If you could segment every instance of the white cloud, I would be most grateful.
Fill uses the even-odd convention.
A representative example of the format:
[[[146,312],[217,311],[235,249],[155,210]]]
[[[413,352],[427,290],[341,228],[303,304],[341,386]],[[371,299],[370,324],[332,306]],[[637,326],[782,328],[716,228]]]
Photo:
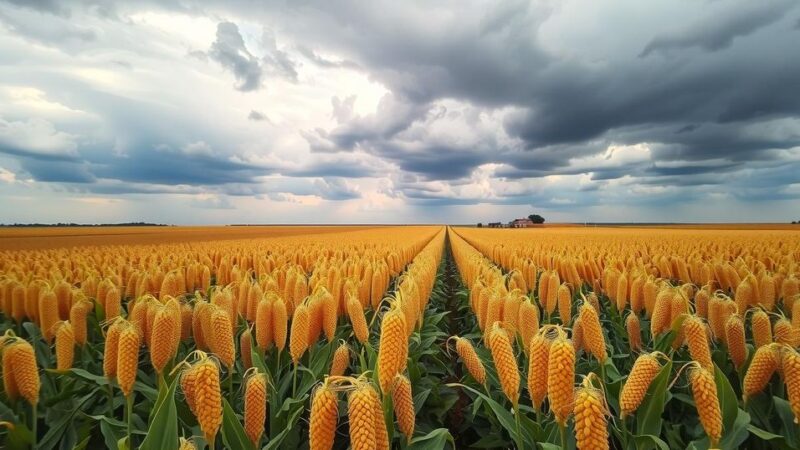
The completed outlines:
[[[16,174],[2,167],[0,167],[0,182],[10,184],[12,184],[16,182]]]
[[[77,136],[58,130],[48,121],[37,117],[22,121],[8,121],[0,118],[0,152],[31,156],[52,156],[73,157],[77,155]]]

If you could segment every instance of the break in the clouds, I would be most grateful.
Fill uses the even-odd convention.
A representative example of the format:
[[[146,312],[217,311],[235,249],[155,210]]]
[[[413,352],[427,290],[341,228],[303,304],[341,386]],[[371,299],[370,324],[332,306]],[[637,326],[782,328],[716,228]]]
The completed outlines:
[[[472,222],[506,219],[536,211],[555,221],[784,221],[800,219],[800,25],[800,4],[793,0],[639,1],[565,1],[325,2],[163,1],[126,2],[107,0],[42,1],[0,1],[0,222],[51,221],[101,222],[143,220],[174,223],[289,222]]]

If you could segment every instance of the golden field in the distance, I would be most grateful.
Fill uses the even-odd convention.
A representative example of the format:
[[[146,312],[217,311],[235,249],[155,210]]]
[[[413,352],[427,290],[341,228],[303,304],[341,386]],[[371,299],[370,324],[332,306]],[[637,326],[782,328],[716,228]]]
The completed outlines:
[[[136,226],[60,227],[0,227],[0,250],[20,250],[95,245],[122,245],[151,244],[272,237],[328,233],[346,231],[354,231],[374,227],[368,226],[297,226]]]

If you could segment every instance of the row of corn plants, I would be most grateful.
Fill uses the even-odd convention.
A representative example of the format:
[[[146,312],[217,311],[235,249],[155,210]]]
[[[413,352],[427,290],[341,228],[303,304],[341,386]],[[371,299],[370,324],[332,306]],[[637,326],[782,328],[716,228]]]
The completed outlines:
[[[760,236],[737,232],[720,235],[663,230],[649,236],[639,230],[489,230],[449,228],[448,235],[463,282],[469,289],[469,305],[477,326],[468,335],[452,337],[459,356],[470,375],[463,386],[471,395],[474,412],[484,408],[497,426],[480,440],[468,445],[477,448],[689,448],[800,448],[797,420],[800,415],[800,384],[795,371],[800,361],[797,280],[800,268],[800,243],[793,234]]]

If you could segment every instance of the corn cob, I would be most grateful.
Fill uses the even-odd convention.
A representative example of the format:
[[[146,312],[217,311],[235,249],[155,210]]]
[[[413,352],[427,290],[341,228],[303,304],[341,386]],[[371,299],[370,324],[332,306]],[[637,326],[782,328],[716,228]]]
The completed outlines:
[[[488,345],[491,351],[492,356],[503,391],[506,396],[516,408],[519,396],[519,390],[520,378],[519,371],[510,341],[506,330],[501,327],[499,322],[495,322],[489,335]]]
[[[326,382],[316,388],[312,395],[311,408],[309,423],[309,436],[310,450],[332,450],[334,443],[338,417],[338,401],[336,392],[329,388]]]
[[[408,352],[406,320],[402,311],[396,304],[384,315],[381,325],[381,331],[379,343],[378,362],[378,377],[381,390],[386,393],[390,388],[395,376],[403,371],[406,366]]]
[[[709,371],[701,367],[695,367],[689,371],[689,376],[691,388],[701,423],[708,436],[711,443],[711,447],[716,447],[722,436],[722,421],[721,410],[713,374]]]
[[[575,394],[575,403],[573,412],[575,419],[575,433],[578,449],[584,450],[609,450],[609,439],[607,427],[607,409],[602,391],[590,385],[592,379],[587,377]]]
[[[408,442],[410,442],[414,432],[415,424],[415,417],[416,413],[413,402],[413,397],[411,385],[407,377],[399,373],[396,377],[392,392],[392,398],[395,415],[397,418],[399,430],[406,436]]]
[[[485,384],[486,378],[485,368],[482,362],[470,341],[464,338],[459,337],[455,337],[456,343],[456,351],[461,358],[470,375],[480,384]]]
[[[564,426],[572,410],[574,399],[575,350],[572,344],[566,337],[565,333],[561,331],[558,337],[551,343],[548,361],[548,387],[547,391],[553,413],[558,424]]]
[[[247,378],[245,383],[244,406],[244,428],[248,437],[256,449],[263,434],[266,417],[267,399],[267,382],[266,375],[256,371]]]
[[[656,356],[651,353],[644,353],[637,358],[625,383],[622,388],[620,395],[620,401],[621,417],[623,418],[632,414],[637,410],[644,398],[652,382],[661,370],[661,366]]]

